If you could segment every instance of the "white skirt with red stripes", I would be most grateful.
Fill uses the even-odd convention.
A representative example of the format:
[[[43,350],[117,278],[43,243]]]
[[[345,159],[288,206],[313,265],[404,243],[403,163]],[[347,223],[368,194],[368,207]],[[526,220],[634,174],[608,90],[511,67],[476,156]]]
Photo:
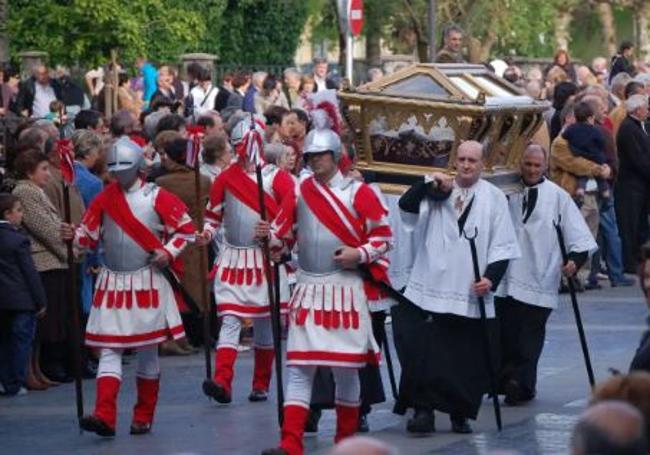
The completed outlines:
[[[310,365],[338,367],[363,368],[367,363],[378,364],[380,353],[373,336],[371,318],[362,280],[356,271],[342,271],[326,275],[313,275],[298,269],[296,287],[289,305],[290,310],[287,355],[287,365]]]
[[[183,338],[185,334],[174,293],[171,286],[161,273],[152,267],[145,267],[136,271],[128,272],[118,272],[103,268],[98,277],[91,310],[87,326],[85,342],[89,346],[105,348],[121,348],[138,347],[161,343],[166,340]]]
[[[257,247],[242,248],[229,245],[224,243],[215,264],[214,271],[214,288],[217,312],[218,316],[230,315],[242,318],[262,318],[270,316],[270,308],[266,278],[263,267],[264,262],[261,248]],[[280,305],[282,314],[288,312],[289,289],[286,267],[279,267],[280,283]]]

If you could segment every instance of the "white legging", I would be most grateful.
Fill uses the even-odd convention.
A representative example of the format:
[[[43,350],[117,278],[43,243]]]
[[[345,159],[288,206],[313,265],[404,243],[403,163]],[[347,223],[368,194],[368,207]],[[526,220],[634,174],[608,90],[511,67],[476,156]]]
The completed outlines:
[[[285,401],[285,405],[297,405],[308,408],[311,400],[313,383],[315,372],[317,367],[313,366],[290,366],[287,368],[288,376],[288,383]],[[350,406],[359,406],[360,402],[360,381],[357,369],[349,368],[331,367],[335,383],[335,401],[337,405]]]
[[[137,359],[136,376],[148,379],[158,379],[160,375],[160,369],[157,344],[156,345],[137,348]],[[97,377],[106,376],[112,376],[122,380],[122,357],[124,349],[120,348],[104,348],[100,350],[100,356],[98,368]]]
[[[241,319],[235,316],[227,315],[223,317],[217,345],[217,348],[228,347],[236,349],[239,345],[239,340],[241,328]],[[270,318],[253,318],[254,347],[264,349],[273,349],[273,338]]]

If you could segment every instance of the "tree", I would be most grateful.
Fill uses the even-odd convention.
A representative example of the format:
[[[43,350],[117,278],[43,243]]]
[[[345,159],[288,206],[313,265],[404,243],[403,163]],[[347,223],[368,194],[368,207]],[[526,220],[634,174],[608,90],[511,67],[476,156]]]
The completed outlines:
[[[7,0],[0,0],[0,63],[5,63],[9,61],[9,37],[7,31],[8,10],[9,8]]]
[[[199,13],[184,8],[181,1],[163,0],[140,0],[136,2],[124,2],[120,0],[41,0],[34,2],[27,0],[12,0],[9,5],[10,14],[8,29],[12,38],[11,45],[12,52],[34,49],[47,51],[54,62],[92,66],[106,62],[111,49],[120,49],[120,59],[132,59],[140,53],[155,61],[175,61],[178,54],[196,48],[205,31],[205,23]]]
[[[306,23],[308,10],[305,0],[230,0],[223,13],[222,23],[227,25],[220,29],[220,57],[222,61],[235,64],[289,64],[293,61],[294,55],[299,43],[299,39]]]

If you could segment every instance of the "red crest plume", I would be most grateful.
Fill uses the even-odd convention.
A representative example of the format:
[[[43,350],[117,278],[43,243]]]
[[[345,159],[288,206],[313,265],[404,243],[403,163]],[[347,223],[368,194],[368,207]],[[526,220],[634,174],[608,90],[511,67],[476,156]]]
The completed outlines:
[[[186,165],[193,168],[197,165],[200,152],[201,148],[201,141],[202,137],[205,132],[205,127],[198,125],[191,125],[186,128],[190,138],[190,139],[186,156]]]
[[[72,143],[70,139],[61,139],[56,141],[56,148],[60,162],[60,169],[64,182],[69,185],[73,184],[75,179],[74,160],[74,151]]]
[[[329,101],[322,101],[315,106],[314,110],[322,110],[326,113],[329,120],[329,126],[319,125],[317,126],[321,127],[328,127],[332,130],[339,135],[341,134],[341,127],[339,115],[337,107]]]

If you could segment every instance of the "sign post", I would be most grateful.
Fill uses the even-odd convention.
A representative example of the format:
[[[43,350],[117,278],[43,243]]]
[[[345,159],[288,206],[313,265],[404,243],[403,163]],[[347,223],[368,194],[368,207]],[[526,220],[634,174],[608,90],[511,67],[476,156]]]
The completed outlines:
[[[353,84],[353,67],[354,47],[353,38],[360,36],[364,23],[364,13],[363,0],[348,0],[346,12],[347,14],[347,40],[346,45],[347,49],[346,56],[346,76],[352,86]]]

